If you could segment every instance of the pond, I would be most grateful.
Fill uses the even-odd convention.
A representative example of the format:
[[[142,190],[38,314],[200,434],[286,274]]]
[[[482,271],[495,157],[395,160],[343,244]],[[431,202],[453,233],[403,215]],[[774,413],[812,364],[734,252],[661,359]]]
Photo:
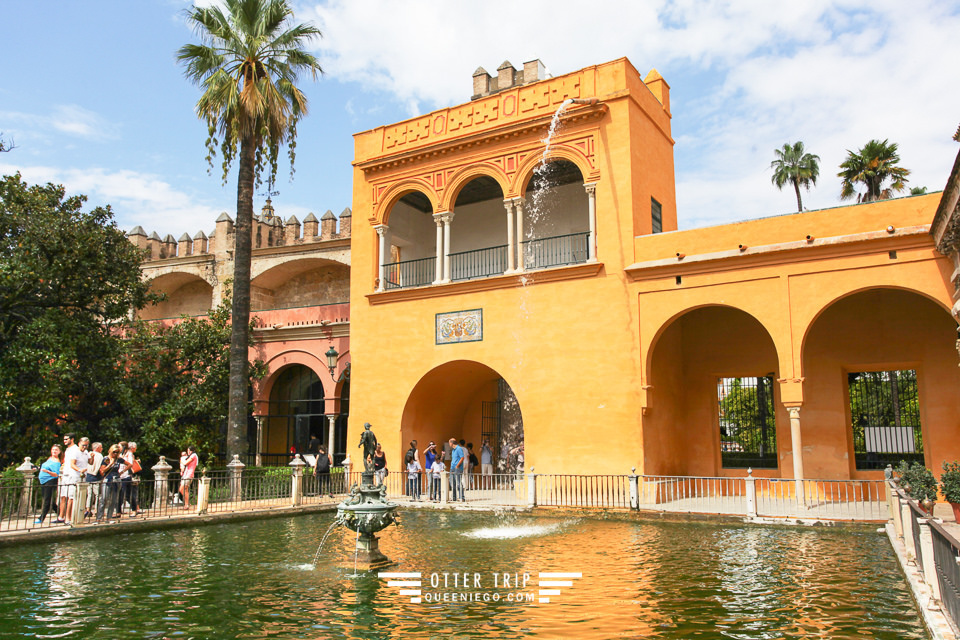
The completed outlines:
[[[315,570],[311,564],[319,541],[334,517],[329,513],[107,537],[0,549],[0,637],[71,638],[348,638],[420,637],[721,638],[927,638],[887,540],[873,529],[797,528],[518,516],[490,513],[403,511],[402,526],[381,533],[381,549],[399,564],[386,571],[420,575],[419,602],[415,587],[393,585],[373,572],[354,575],[352,532],[336,529],[327,540]],[[550,579],[540,573],[569,574]]]

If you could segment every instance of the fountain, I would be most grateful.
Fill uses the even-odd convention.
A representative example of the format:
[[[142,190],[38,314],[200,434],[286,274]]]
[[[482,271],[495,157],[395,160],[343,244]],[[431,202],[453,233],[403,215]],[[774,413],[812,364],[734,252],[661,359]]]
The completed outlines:
[[[386,486],[382,484],[374,484],[374,475],[372,457],[377,441],[369,423],[365,423],[359,446],[364,447],[363,456],[365,468],[361,475],[361,483],[352,485],[349,497],[339,505],[336,522],[357,533],[354,568],[378,569],[394,563],[379,550],[379,540],[375,534],[392,524],[399,524],[394,512],[399,505],[386,501]]]

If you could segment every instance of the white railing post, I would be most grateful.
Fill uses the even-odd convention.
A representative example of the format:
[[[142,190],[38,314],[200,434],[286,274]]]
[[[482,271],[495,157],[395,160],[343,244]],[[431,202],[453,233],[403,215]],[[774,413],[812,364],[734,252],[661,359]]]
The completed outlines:
[[[445,467],[441,472],[441,492],[440,501],[442,505],[448,504],[449,494],[448,473]]]
[[[168,477],[172,467],[166,461],[164,456],[160,456],[158,463],[151,468],[155,475],[155,483],[153,509],[160,509],[166,504],[169,482]]]
[[[25,457],[23,463],[15,469],[22,474],[23,482],[19,507],[19,514],[22,516],[29,516],[32,501],[33,487],[33,480],[37,473],[37,467],[33,465],[30,457]],[[56,514],[50,517],[56,517]]]
[[[536,486],[537,480],[537,474],[535,474],[535,468],[531,466],[530,472],[527,476],[527,506],[532,508],[537,506]]]
[[[916,552],[912,529],[912,522],[913,514],[908,500],[901,500],[901,506],[903,533],[903,539],[907,557],[907,564],[910,566],[916,566]]]
[[[630,509],[639,510],[639,492],[638,477],[636,474],[636,469],[634,466],[631,470],[631,475],[629,476],[630,498]]]
[[[745,479],[746,491],[746,503],[747,513],[750,518],[757,518],[756,491],[756,479],[752,475],[752,468],[748,468],[748,474]]]
[[[231,501],[237,501],[241,500],[242,494],[242,476],[245,465],[239,459],[239,454],[234,454],[233,459],[226,465],[230,473],[230,497]]]
[[[895,532],[897,537],[902,539],[904,535],[903,531],[902,514],[900,503],[900,496],[895,486],[889,483],[888,484],[888,489],[890,496],[889,506],[894,526]]]
[[[199,481],[199,487],[197,501],[197,507],[196,511],[197,515],[205,514],[208,509],[211,479],[206,476],[206,471],[204,470]],[[184,507],[189,508],[189,503]]]
[[[930,587],[932,592],[932,597],[928,605],[928,610],[940,611],[941,595],[940,586],[935,564],[934,551],[932,539],[932,534],[929,522],[932,518],[918,518],[920,537],[922,565],[924,579]]]
[[[70,516],[70,526],[76,526],[83,523],[86,501],[88,489],[88,484],[82,478],[77,481],[75,491],[75,495]]]
[[[293,469],[292,477],[291,506],[296,507],[302,505],[303,487],[303,470],[307,463],[297,454],[289,464]]]

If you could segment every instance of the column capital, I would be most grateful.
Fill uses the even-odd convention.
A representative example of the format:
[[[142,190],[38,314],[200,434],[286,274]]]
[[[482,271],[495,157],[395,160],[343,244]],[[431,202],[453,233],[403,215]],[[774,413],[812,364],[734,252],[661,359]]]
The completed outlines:
[[[525,198],[521,196],[520,197],[516,197],[511,200],[516,207],[520,207],[522,208],[525,204]]]
[[[514,205],[514,199],[506,198],[503,202],[505,208],[508,213],[512,213]],[[957,342],[960,343],[960,341]]]
[[[447,211],[434,214],[434,219],[442,223],[446,224],[451,223],[455,216],[455,214],[453,211]]]
[[[595,194],[596,184],[597,183],[584,183],[583,185],[588,195],[592,195]]]
[[[389,226],[385,224],[374,225],[375,232],[381,237],[383,237],[385,233],[389,230]]]
[[[799,419],[801,406],[797,405],[798,406],[787,406],[786,408],[789,414],[791,419]]]

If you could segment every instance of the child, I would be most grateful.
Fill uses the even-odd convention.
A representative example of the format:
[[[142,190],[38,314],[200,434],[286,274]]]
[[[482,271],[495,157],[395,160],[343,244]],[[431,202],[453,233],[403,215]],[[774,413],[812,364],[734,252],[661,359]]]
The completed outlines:
[[[441,482],[441,477],[442,473],[445,469],[441,456],[436,456],[430,470],[431,474],[430,493],[430,500],[436,502],[440,500]]]
[[[408,473],[408,493],[413,501],[419,501],[420,497],[420,486],[419,477],[422,470],[419,461],[412,455],[408,451],[406,458],[407,462],[406,466]]]

